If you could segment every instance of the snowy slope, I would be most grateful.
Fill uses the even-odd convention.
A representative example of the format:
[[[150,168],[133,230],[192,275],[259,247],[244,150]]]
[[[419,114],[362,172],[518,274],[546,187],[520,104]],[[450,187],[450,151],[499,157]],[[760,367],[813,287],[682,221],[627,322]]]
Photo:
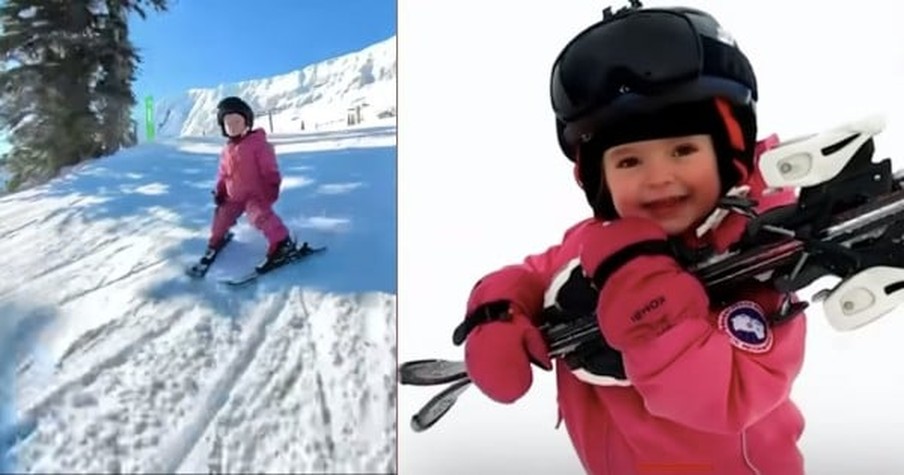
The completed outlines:
[[[0,198],[0,253],[5,259],[0,287],[0,392],[0,406],[12,399],[12,404],[0,409],[0,447],[14,443],[6,457],[22,472],[115,472],[200,473],[275,472],[386,473],[395,471],[395,127],[383,127],[328,134],[273,137],[285,181],[276,210],[301,239],[329,246],[328,252],[266,276],[248,288],[229,289],[215,282],[219,278],[245,272],[261,258],[267,244],[243,217],[235,228],[236,240],[226,248],[204,282],[184,278],[182,268],[202,254],[213,209],[210,195],[220,142],[211,139],[179,140],[138,147],[82,167],[46,185]]]
[[[159,99],[156,103],[155,116],[159,137],[195,136],[215,136],[219,133],[215,119],[216,103],[225,96],[236,95],[248,101],[257,114],[256,124],[266,128],[270,132],[280,133],[341,128],[347,126],[347,111],[360,105],[361,122],[370,125],[394,123],[396,98],[396,38],[394,36],[355,52],[346,54],[281,75],[206,88],[192,89],[179,96]],[[273,128],[270,127],[269,111],[273,111],[272,116]]]

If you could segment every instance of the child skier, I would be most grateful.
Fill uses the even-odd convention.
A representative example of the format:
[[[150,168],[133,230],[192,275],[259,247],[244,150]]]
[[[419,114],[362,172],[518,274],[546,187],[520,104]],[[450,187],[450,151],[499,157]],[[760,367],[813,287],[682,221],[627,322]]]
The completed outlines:
[[[265,259],[256,268],[260,270],[278,265],[295,251],[295,244],[283,222],[273,209],[273,204],[278,200],[281,178],[273,146],[268,142],[264,129],[253,129],[254,114],[248,103],[237,97],[227,97],[220,101],[217,107],[217,121],[227,141],[221,153],[213,199],[217,207],[212,226],[205,259],[210,259],[223,243],[226,235],[242,214],[246,213],[250,222],[264,234],[269,244]]]
[[[795,475],[805,472],[797,444],[805,422],[789,395],[804,356],[805,320],[800,310],[779,321],[773,317],[786,301],[768,283],[748,285],[729,295],[709,295],[699,280],[685,270],[671,251],[677,241],[687,251],[704,256],[722,252],[739,239],[747,219],[739,214],[725,214],[717,206],[726,194],[756,200],[760,210],[794,201],[791,189],[769,195],[755,164],[760,153],[778,144],[776,135],[758,143],[754,106],[758,96],[754,72],[744,55],[710,14],[687,8],[645,9],[638,6],[607,17],[576,36],[563,50],[552,69],[551,92],[561,150],[574,165],[574,174],[595,215],[569,229],[560,244],[484,276],[471,291],[463,324],[456,331],[456,343],[465,342],[465,360],[470,378],[490,399],[510,404],[524,395],[532,383],[531,362],[549,371],[553,366],[538,325],[542,307],[574,300],[580,287],[597,289],[589,301],[602,335],[599,364],[584,372],[572,371],[564,364],[556,364],[559,414],[586,472],[598,475],[668,473]]]

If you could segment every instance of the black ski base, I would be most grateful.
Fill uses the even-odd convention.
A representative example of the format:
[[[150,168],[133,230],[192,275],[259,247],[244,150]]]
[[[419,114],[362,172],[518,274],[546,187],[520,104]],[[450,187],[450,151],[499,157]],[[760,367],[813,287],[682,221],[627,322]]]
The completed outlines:
[[[453,361],[441,359],[423,359],[405,362],[399,367],[399,374],[400,384],[405,385],[428,386],[445,384],[455,382],[462,379],[469,378],[463,361]]]

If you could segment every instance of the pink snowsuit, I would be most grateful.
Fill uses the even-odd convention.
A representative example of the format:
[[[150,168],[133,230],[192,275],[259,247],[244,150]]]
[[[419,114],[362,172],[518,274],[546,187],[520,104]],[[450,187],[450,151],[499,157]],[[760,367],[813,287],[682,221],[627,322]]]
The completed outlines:
[[[219,206],[212,224],[210,245],[215,245],[236,222],[243,213],[247,213],[249,221],[264,234],[269,243],[269,251],[273,250],[277,244],[289,235],[287,228],[271,207],[278,198],[281,178],[273,146],[267,141],[266,132],[262,129],[256,129],[237,139],[230,139],[222,150],[218,169],[216,191],[217,195],[225,197],[225,201]]]
[[[579,379],[562,361],[556,361],[557,397],[560,418],[587,473],[598,475],[647,475],[657,473],[729,475],[799,475],[804,473],[802,456],[796,445],[805,425],[802,415],[789,397],[793,382],[801,369],[804,355],[805,318],[802,314],[774,327],[764,326],[759,318],[778,309],[781,296],[766,284],[749,286],[725,302],[711,301],[701,283],[668,255],[651,255],[634,258],[610,276],[600,290],[597,312],[600,329],[611,347],[621,353],[629,385],[594,385]],[[567,230],[562,243],[485,276],[475,287],[468,305],[468,311],[495,300],[509,300],[536,323],[547,291],[562,281],[560,275],[582,252],[581,232],[591,226],[600,226],[599,221],[587,220]],[[739,238],[746,220],[732,213],[700,240],[722,249]],[[763,197],[763,178],[756,172],[744,181],[751,187],[750,196],[760,200],[759,211],[794,201],[791,191]],[[618,235],[608,234],[611,240],[644,239],[645,227],[628,225]],[[775,135],[757,145],[757,156],[778,142]],[[482,329],[477,326],[469,339]]]

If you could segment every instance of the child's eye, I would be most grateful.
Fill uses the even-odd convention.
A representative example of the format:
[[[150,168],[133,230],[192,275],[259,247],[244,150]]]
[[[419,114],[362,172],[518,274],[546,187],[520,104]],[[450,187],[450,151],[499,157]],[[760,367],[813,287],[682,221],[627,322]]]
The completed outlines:
[[[686,156],[694,153],[699,149],[695,145],[691,144],[683,144],[676,147],[673,152],[675,156]]]
[[[635,157],[627,157],[622,159],[621,159],[616,162],[616,168],[626,168],[638,165],[640,160]]]

